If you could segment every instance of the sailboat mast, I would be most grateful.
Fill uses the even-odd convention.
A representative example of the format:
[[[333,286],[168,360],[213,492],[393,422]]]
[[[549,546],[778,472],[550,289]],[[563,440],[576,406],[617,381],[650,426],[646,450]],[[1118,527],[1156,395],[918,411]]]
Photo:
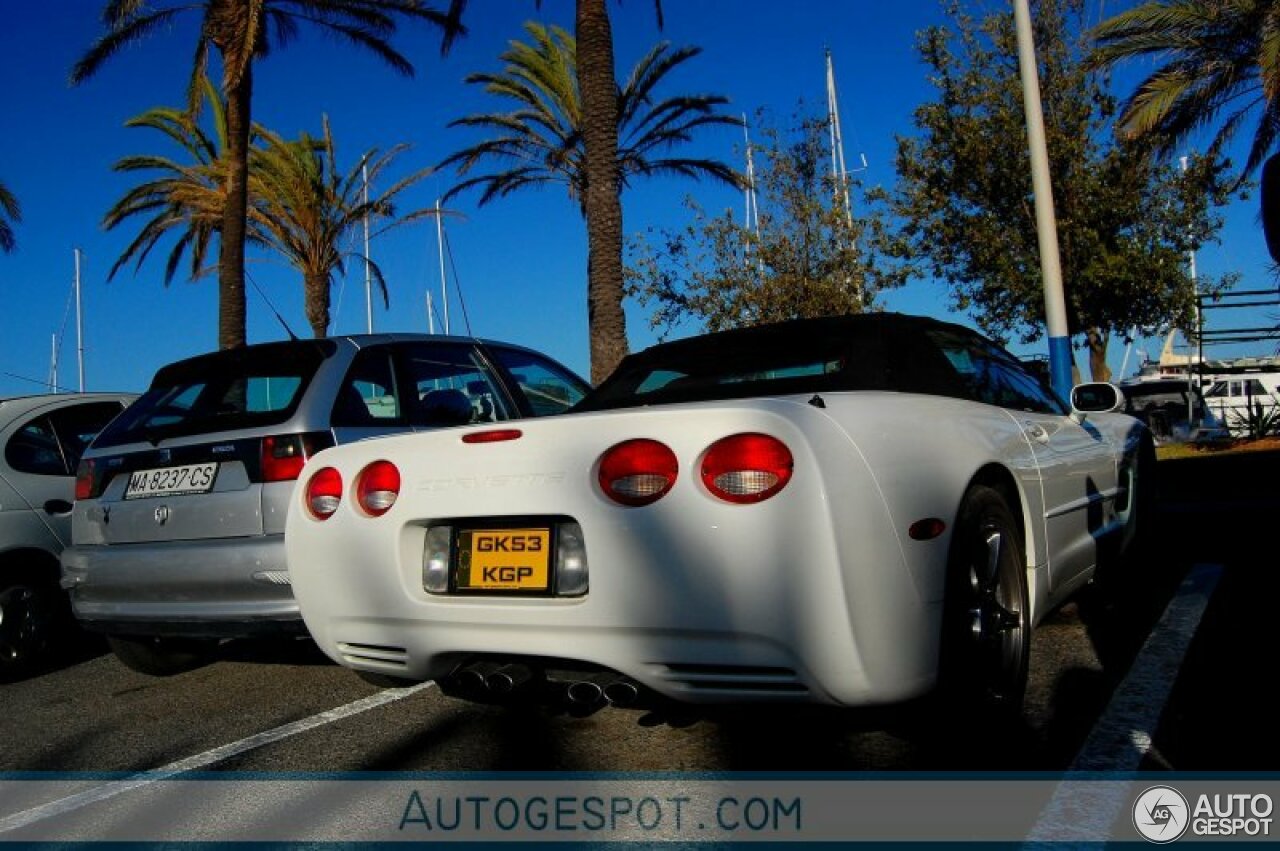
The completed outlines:
[[[85,390],[84,345],[81,286],[81,253],[79,248],[74,248],[75,272],[74,284],[76,313],[77,341],[78,389],[82,394]]]
[[[754,230],[758,240],[760,236],[759,217],[755,179],[753,151],[750,141],[746,115],[743,113],[744,144],[746,159],[746,168],[747,184],[744,190],[745,200],[745,226]]]
[[[449,305],[445,264],[444,247],[443,224],[441,212],[440,199],[437,199],[435,209],[436,214],[438,249],[440,279],[442,295],[444,332],[447,336],[450,332]]]
[[[843,138],[840,122],[832,57],[829,49],[826,49],[826,80],[830,139],[831,143],[832,177],[835,188],[835,195],[837,202],[843,201],[848,223],[852,227],[852,216]]]
[[[366,303],[367,333],[373,334],[372,284],[370,252],[370,227],[368,206],[369,200],[369,186],[367,164],[362,164],[363,188],[363,203],[365,207],[365,214],[363,218],[363,237],[365,268],[365,287]]]

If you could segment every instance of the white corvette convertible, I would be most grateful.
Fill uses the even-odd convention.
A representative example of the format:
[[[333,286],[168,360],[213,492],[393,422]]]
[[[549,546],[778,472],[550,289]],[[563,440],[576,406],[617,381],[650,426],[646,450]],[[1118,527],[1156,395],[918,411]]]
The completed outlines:
[[[965,328],[924,318],[881,314],[782,323],[670,342],[631,356],[571,414],[510,424],[480,424],[350,444],[323,451],[309,460],[287,520],[287,558],[293,585],[310,633],[331,658],[358,671],[403,680],[437,680],[448,693],[478,700],[562,700],[585,707],[669,699],[688,703],[777,702],[865,705],[907,700],[935,689],[973,705],[1018,706],[1024,689],[1032,627],[1043,614],[1122,555],[1136,534],[1155,463],[1150,436],[1140,422],[1117,413],[1124,399],[1112,384],[1077,386],[1070,409],[1002,348]]]

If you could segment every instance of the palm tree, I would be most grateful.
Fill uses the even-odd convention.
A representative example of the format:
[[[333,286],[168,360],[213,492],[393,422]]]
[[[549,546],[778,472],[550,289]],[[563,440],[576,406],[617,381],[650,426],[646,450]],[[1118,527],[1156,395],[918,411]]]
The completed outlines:
[[[104,216],[103,225],[108,231],[139,217],[149,217],[109,271],[109,279],[132,260],[137,271],[160,240],[170,233],[181,232],[167,259],[164,281],[169,286],[186,254],[190,253],[190,280],[197,279],[209,271],[205,263],[212,237],[222,230],[227,199],[226,171],[227,126],[225,104],[207,78],[202,85],[204,99],[210,110],[214,135],[207,134],[188,111],[174,108],[155,108],[127,121],[125,126],[150,129],[161,133],[181,149],[183,160],[149,155],[124,157],[114,165],[114,171],[154,175],[125,193]],[[261,235],[251,227],[248,232],[250,240],[261,242]]]
[[[305,23],[372,51],[399,73],[412,74],[412,64],[389,44],[399,18],[425,21],[442,29],[448,41],[461,30],[456,15],[445,15],[421,4],[420,0],[204,0],[195,3],[182,0],[107,0],[102,16],[108,30],[75,65],[70,79],[77,84],[89,78],[109,59],[127,45],[169,27],[184,12],[198,12],[201,17],[187,104],[193,113],[199,99],[199,79],[204,74],[211,46],[221,57],[223,69],[222,89],[227,99],[227,140],[226,199],[219,241],[219,347],[236,347],[245,344],[244,253],[247,229],[250,131],[254,60],[265,56],[273,45],[284,46]]]
[[[1213,124],[1225,113],[1211,147],[1219,151],[1253,112],[1260,112],[1244,171],[1247,175],[1260,165],[1274,145],[1280,125],[1280,52],[1277,48],[1280,30],[1280,0],[1154,0],[1105,20],[1093,32],[1097,44],[1092,60],[1099,67],[1130,58],[1153,57],[1161,63],[1122,105],[1119,121],[1125,135],[1155,138],[1159,154],[1171,153],[1195,131]]]
[[[376,196],[363,200],[365,170],[370,186],[408,146],[399,144],[382,153],[373,148],[345,175],[339,172],[333,138],[326,117],[321,140],[304,134],[298,141],[288,141],[264,130],[265,148],[255,154],[251,177],[255,206],[250,218],[260,223],[269,243],[302,273],[307,318],[316,337],[325,337],[329,324],[330,294],[335,274],[345,274],[345,260],[353,254],[344,250],[348,235],[368,216],[375,216],[384,223],[377,233],[435,214],[433,209],[421,209],[397,216],[394,205],[396,197],[430,173],[425,168],[399,180]],[[381,269],[361,254],[353,255],[366,261],[387,302],[387,291]]]
[[[446,197],[471,188],[482,188],[481,205],[527,186],[563,183],[587,220],[589,236],[589,274],[593,381],[602,379],[626,352],[625,324],[622,315],[620,286],[615,297],[606,295],[608,273],[599,271],[602,264],[607,267],[609,238],[599,239],[592,224],[599,224],[591,169],[587,106],[581,88],[580,47],[564,29],[529,23],[524,26],[532,42],[513,42],[501,58],[507,64],[499,74],[471,74],[466,81],[517,104],[513,111],[470,115],[450,124],[490,130],[492,137],[449,156],[441,165],[455,165],[463,176],[483,162],[496,165],[499,170],[462,180]],[[614,88],[613,177],[604,183],[619,212],[604,219],[613,223],[621,240],[620,193],[635,177],[665,174],[712,178],[736,185],[740,178],[732,168],[717,160],[664,156],[672,148],[691,139],[697,128],[714,125],[740,126],[740,119],[715,112],[729,101],[718,95],[696,94],[655,100],[654,92],[669,73],[701,52],[697,47],[674,48],[666,41],[657,45],[634,66],[624,86]]]
[[[577,81],[582,105],[581,125],[588,190],[582,202],[588,233],[588,301],[592,380],[597,383],[610,373],[628,349],[623,308],[623,235],[618,148],[618,107],[611,25],[605,0],[575,0],[575,24]],[[459,27],[469,0],[451,0],[447,20],[454,27]],[[659,30],[663,25],[661,0],[653,0]],[[444,42],[446,49],[453,36],[446,33]]]
[[[16,198],[4,184],[0,184],[0,250],[10,254],[16,246],[12,225],[21,221],[21,212],[20,205]]]

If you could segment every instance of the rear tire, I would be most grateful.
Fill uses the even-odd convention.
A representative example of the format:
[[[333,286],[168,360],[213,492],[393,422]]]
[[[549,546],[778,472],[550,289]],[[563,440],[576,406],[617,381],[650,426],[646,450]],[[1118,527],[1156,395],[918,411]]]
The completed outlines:
[[[158,637],[142,637],[113,635],[106,638],[112,651],[122,664],[134,671],[153,676],[171,676],[201,667],[209,662],[217,645],[213,640]]]
[[[1027,682],[1031,629],[1026,565],[1018,523],[1001,494],[986,486],[975,486],[966,493],[958,513],[950,550],[940,652],[939,687],[948,710],[987,716],[1015,716],[1020,713]]]
[[[29,676],[50,660],[58,649],[61,629],[70,627],[65,599],[56,581],[37,569],[26,567],[4,571],[0,576],[0,682],[11,681]]]

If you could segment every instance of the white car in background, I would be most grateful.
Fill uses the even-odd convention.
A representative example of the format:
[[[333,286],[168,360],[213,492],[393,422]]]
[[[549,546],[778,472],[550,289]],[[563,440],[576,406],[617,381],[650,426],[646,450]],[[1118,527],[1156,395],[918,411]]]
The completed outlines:
[[[0,399],[0,544],[0,682],[31,674],[50,658],[62,639],[75,632],[65,593],[59,587],[59,555],[70,540],[76,469],[80,457],[94,436],[136,397],[126,394],[52,394]]]
[[[664,343],[629,358],[568,415],[367,441],[326,450],[309,459],[286,521],[287,562],[305,622],[319,645],[333,660],[367,674],[413,681],[434,679],[450,694],[483,701],[527,698],[589,707],[670,699],[690,703],[792,702],[863,706],[908,700],[940,687],[958,702],[986,709],[1020,706],[1032,628],[1040,617],[1116,559],[1137,533],[1154,455],[1148,429],[1124,414],[1120,390],[1106,383],[1077,387],[1069,408],[1004,350],[966,328],[923,318],[880,314],[788,322]]]

